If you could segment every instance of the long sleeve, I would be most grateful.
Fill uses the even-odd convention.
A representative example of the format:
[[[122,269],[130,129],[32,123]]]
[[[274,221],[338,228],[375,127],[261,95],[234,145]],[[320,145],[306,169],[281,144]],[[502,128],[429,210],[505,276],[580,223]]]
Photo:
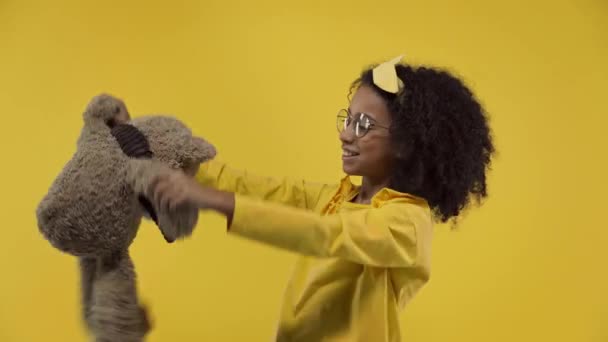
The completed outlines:
[[[342,258],[357,263],[381,267],[404,267],[415,266],[419,261],[427,258],[426,238],[430,233],[431,219],[424,208],[405,199],[395,199],[388,201],[378,208],[361,208],[354,210],[342,210],[336,214],[324,215],[278,204],[252,199],[245,196],[235,195],[235,212],[229,232],[251,239],[309,256]]]
[[[290,206],[314,210],[320,201],[324,198],[329,196],[338,189],[338,185],[307,182],[302,180],[296,180],[285,178],[277,178],[265,177],[251,174],[246,171],[232,169],[227,164],[214,160],[202,164],[196,176],[197,180],[200,184],[216,188],[220,190],[229,191],[259,199],[285,204]]]

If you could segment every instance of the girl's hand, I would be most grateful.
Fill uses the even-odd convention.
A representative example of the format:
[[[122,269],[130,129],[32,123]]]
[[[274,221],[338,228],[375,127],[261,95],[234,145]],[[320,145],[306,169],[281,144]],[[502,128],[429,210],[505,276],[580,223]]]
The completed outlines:
[[[222,213],[231,219],[234,211],[234,194],[229,192],[220,191],[212,188],[202,186],[192,177],[179,170],[165,169],[153,177],[149,184],[146,192],[148,197],[160,210],[168,210],[172,211],[181,206],[193,206],[202,209],[211,209]]]
[[[154,177],[151,180],[146,191],[148,196],[158,209],[163,210],[168,210],[172,211],[181,206],[192,206],[204,209],[205,205],[205,200],[202,187],[193,179],[180,170],[174,170],[165,168]]]

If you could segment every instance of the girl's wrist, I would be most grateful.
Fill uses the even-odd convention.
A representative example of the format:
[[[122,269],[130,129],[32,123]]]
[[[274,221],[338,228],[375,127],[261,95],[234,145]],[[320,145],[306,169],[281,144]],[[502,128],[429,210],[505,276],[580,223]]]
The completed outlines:
[[[213,188],[207,187],[200,187],[198,199],[197,204],[200,209],[204,209],[213,210],[223,214],[230,219],[232,218],[234,211],[235,202],[235,198],[234,193],[230,192],[222,191]]]

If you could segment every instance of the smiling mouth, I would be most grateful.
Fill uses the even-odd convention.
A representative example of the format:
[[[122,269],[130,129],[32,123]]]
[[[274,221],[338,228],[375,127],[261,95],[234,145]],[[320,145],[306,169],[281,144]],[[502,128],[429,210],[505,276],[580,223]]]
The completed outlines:
[[[343,149],[343,153],[342,156],[345,157],[352,157],[360,155],[357,153],[344,150]]]

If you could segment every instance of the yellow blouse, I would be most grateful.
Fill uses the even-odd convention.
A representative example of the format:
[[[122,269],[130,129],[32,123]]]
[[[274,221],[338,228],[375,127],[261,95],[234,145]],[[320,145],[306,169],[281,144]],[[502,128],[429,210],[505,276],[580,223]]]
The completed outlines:
[[[424,199],[385,188],[376,194],[369,205],[350,203],[360,189],[346,177],[337,185],[319,184],[293,180],[262,177],[234,169],[216,160],[203,163],[196,177],[199,183],[235,193],[235,212],[229,232],[238,235],[301,254],[286,290],[276,336],[276,341],[401,341],[398,314],[430,277],[430,260],[433,223],[430,208]]]

